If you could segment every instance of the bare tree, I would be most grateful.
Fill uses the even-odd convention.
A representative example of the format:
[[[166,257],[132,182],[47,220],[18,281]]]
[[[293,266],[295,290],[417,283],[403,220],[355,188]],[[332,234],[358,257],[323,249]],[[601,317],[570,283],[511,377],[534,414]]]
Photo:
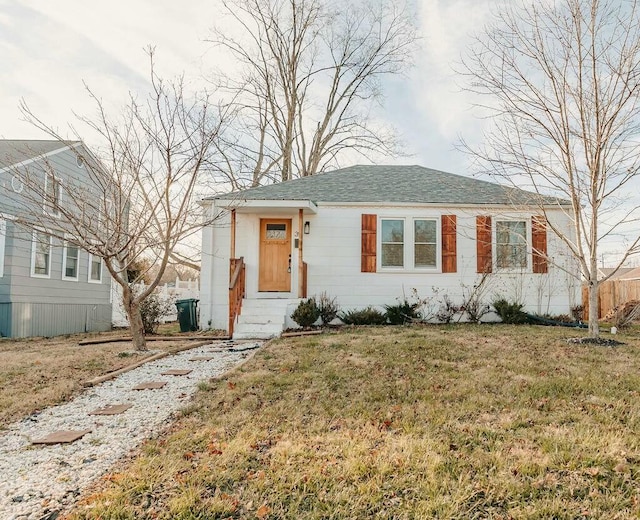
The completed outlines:
[[[381,99],[381,79],[385,76],[402,72],[411,61],[412,48],[417,38],[409,14],[396,2],[385,0],[376,4],[365,1],[333,2],[322,0],[223,0],[226,27],[215,31],[212,42],[228,51],[241,68],[239,74],[225,73],[222,84],[232,96],[236,107],[235,134],[231,134],[224,150],[226,178],[234,190],[311,175],[334,165],[345,152],[360,154],[397,154],[400,149],[394,131],[374,122],[370,116],[372,103]],[[234,38],[234,28],[242,35]]]
[[[62,187],[62,195],[49,184],[43,187],[41,174],[29,170],[21,172],[25,185],[23,211],[17,220],[24,226],[37,227],[102,259],[113,280],[122,287],[124,307],[128,316],[134,345],[137,350],[146,350],[140,303],[155,290],[161,279],[177,244],[198,232],[208,222],[198,206],[196,189],[201,175],[215,163],[213,157],[227,113],[223,107],[213,104],[208,93],[187,95],[182,78],[169,82],[161,80],[153,69],[153,52],[151,52],[151,91],[146,99],[132,98],[117,119],[107,115],[104,104],[91,90],[87,89],[98,110],[95,118],[79,117],[86,130],[97,133],[104,145],[93,150],[95,154],[83,154],[77,158],[84,163],[89,178],[66,182]],[[44,123],[23,103],[22,109],[28,120],[60,140],[58,133]],[[144,278],[148,283],[142,290],[136,289]],[[43,199],[46,211],[42,211]]]
[[[550,228],[568,247],[579,263],[579,274],[589,285],[589,333],[592,338],[599,336],[597,295],[600,282],[597,265],[598,253],[603,240],[629,231],[629,223],[638,223],[639,212],[637,180],[640,169],[640,9],[637,0],[559,0],[555,2],[534,2],[527,0],[527,5],[509,4],[502,7],[495,20],[474,43],[463,63],[463,72],[469,79],[468,90],[488,97],[484,106],[490,118],[483,147],[462,146],[476,157],[485,171],[543,195],[554,194],[571,202],[564,208],[572,225],[570,233],[549,222]],[[640,250],[640,235],[634,225],[617,267]]]

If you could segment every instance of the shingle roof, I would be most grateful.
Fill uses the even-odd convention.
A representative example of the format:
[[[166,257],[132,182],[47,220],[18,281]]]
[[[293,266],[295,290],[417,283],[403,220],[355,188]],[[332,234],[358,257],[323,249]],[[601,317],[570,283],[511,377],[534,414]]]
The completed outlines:
[[[222,199],[251,200],[310,200],[314,202],[339,203],[426,203],[500,205],[532,205],[540,202],[538,194],[489,182],[414,165],[357,165],[333,171],[271,185],[253,188],[225,195],[209,197],[208,200]],[[551,197],[544,197],[544,204],[556,204],[565,202]]]
[[[0,139],[0,168],[10,166],[48,153],[68,146],[77,144],[77,141],[67,142],[56,140],[4,140]]]

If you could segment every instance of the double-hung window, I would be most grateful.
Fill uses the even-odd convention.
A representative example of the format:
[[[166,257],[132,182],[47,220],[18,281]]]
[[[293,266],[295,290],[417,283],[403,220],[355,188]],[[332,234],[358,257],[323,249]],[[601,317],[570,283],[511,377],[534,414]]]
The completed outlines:
[[[79,253],[79,249],[78,247],[67,242],[65,242],[63,253],[63,265],[62,267],[63,279],[68,280],[78,281]]]
[[[382,235],[381,236],[381,267],[393,267],[400,268],[404,267],[404,235],[405,219],[382,219],[381,224]]]
[[[88,281],[91,283],[102,283],[102,258],[89,254],[89,264]]]
[[[516,269],[526,268],[528,266],[527,255],[527,221],[496,221],[496,264],[497,268]]]
[[[52,236],[43,231],[37,230],[33,232],[32,255],[32,262],[31,275],[35,277],[50,277],[51,261]]]
[[[435,218],[381,218],[380,223],[381,234],[380,245],[380,268],[385,269],[401,269],[408,270],[437,269],[439,265],[438,260],[439,242],[439,220]]]
[[[437,268],[437,221],[434,219],[414,219],[414,267],[419,268]]]

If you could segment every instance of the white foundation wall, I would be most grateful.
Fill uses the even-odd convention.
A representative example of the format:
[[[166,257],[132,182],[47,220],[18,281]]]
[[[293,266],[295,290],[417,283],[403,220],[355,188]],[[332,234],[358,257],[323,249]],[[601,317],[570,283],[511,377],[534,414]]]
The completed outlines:
[[[230,226],[229,214],[225,212],[220,214],[214,223],[203,229],[202,242],[201,290],[200,313],[200,329],[222,329],[227,330],[228,324],[228,294],[229,276]]]
[[[548,229],[547,234],[549,269],[547,274],[531,273],[531,251],[529,245],[528,256],[529,267],[525,270],[509,271],[496,269],[483,280],[483,275],[476,273],[476,215],[491,215],[493,220],[508,219],[526,220],[528,224],[528,242],[531,240],[530,218],[540,212],[480,207],[476,209],[416,206],[396,207],[372,206],[338,206],[318,205],[317,214],[305,214],[303,220],[310,222],[310,233],[303,236],[303,257],[308,266],[308,296],[317,295],[324,291],[331,297],[335,297],[342,310],[397,303],[404,296],[410,297],[415,289],[420,298],[430,299],[435,309],[445,295],[456,305],[482,281],[482,301],[489,304],[499,297],[524,303],[526,311],[541,314],[568,314],[571,307],[580,303],[577,268],[562,242]],[[439,218],[443,215],[457,215],[457,273],[421,270],[382,270],[375,273],[361,273],[361,214],[375,214],[380,218]],[[236,257],[243,256],[246,264],[246,288],[248,297],[297,297],[298,249],[293,247],[295,232],[299,229],[297,210],[262,213],[243,213],[239,209],[236,219]],[[230,232],[229,214],[205,231],[203,237],[203,256],[201,326],[227,329]],[[259,218],[287,218],[292,220],[292,293],[258,293]],[[556,226],[569,232],[569,221],[559,209],[547,212],[547,218]]]

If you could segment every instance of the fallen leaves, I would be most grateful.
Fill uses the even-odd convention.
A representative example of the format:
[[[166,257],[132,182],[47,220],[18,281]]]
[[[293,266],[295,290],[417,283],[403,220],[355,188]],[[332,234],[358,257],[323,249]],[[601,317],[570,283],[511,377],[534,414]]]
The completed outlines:
[[[271,510],[268,505],[264,504],[260,506],[256,512],[256,517],[261,520],[267,517]]]

